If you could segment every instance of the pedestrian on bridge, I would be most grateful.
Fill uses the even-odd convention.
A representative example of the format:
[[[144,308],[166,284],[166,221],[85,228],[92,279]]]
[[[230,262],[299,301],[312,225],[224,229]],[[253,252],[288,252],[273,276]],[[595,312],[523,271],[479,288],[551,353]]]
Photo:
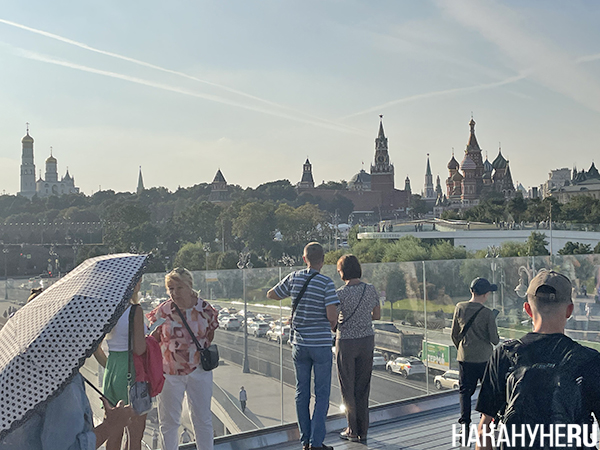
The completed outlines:
[[[247,393],[243,385],[240,389],[239,395],[239,399],[242,412],[245,413],[246,406],[247,400]]]
[[[328,277],[319,273],[325,261],[323,248],[318,242],[311,242],[304,248],[303,259],[307,265],[306,269],[291,273],[267,293],[268,298],[278,300],[291,296],[292,300],[291,342],[293,346],[292,355],[294,364],[296,381],[296,409],[303,450],[330,450],[334,448],[323,443],[326,433],[325,423],[328,410],[331,385],[332,359],[332,332],[337,322],[337,306],[339,302],[333,281]],[[314,370],[315,403],[312,418],[310,412],[311,386],[311,374]]]
[[[366,442],[369,424],[369,413],[368,408],[374,349],[374,332],[371,319],[380,320],[380,307],[379,296],[374,286],[361,281],[362,271],[361,266],[356,256],[348,254],[341,257],[337,263],[337,270],[341,278],[346,284],[336,292],[340,301],[336,337],[336,359],[341,393],[348,425],[346,429],[340,433],[340,438],[355,442]]]
[[[164,388],[158,398],[158,412],[160,432],[163,440],[163,450],[177,450],[179,445],[179,433],[184,395],[187,397],[187,404],[196,439],[197,450],[213,450],[213,433],[211,403],[213,380],[213,371],[205,371],[202,366],[199,352],[193,338],[187,330],[193,331],[197,343],[205,349],[209,347],[214,337],[214,332],[218,325],[216,310],[207,302],[199,297],[197,292],[193,290],[193,276],[186,268],[176,268],[165,276],[165,283],[170,298],[147,314],[150,324],[161,321],[152,334],[159,341],[163,357],[163,369],[165,376]]]
[[[465,425],[467,430],[471,421],[471,398],[476,389],[478,381],[483,379],[485,368],[493,350],[493,345],[499,344],[499,337],[494,312],[484,305],[490,293],[498,289],[497,284],[491,284],[486,278],[476,278],[471,283],[470,290],[472,295],[470,301],[458,303],[455,308],[451,332],[453,342],[457,349],[457,360],[459,364],[459,397],[461,412],[459,423]]]

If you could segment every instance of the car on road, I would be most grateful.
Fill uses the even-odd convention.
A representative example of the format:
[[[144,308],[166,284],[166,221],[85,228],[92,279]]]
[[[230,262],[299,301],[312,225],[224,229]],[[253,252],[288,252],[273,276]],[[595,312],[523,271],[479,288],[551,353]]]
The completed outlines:
[[[400,333],[400,330],[395,326],[393,322],[373,322],[373,328],[376,330],[386,331],[396,333]]]
[[[456,370],[449,370],[441,375],[437,375],[434,379],[434,383],[437,389],[440,390],[443,388],[454,389],[459,389],[459,372]]]
[[[374,351],[373,356],[373,369],[378,369],[385,370],[386,368],[386,362],[384,357],[382,353],[378,351]]]
[[[219,322],[219,327],[222,329],[229,331],[235,331],[239,330],[241,325],[239,320],[236,317],[232,316],[227,316],[222,318]]]
[[[265,313],[263,314],[259,314],[255,317],[258,319],[267,323],[273,321],[273,317],[269,314]]]
[[[399,357],[394,360],[388,361],[386,365],[386,370],[390,373],[397,373],[401,375],[406,378],[411,377],[417,375],[422,375],[426,373],[426,368],[422,361],[415,357]]]
[[[278,342],[283,341],[284,343],[289,341],[291,328],[288,326],[284,326],[282,327],[278,325],[271,329],[266,332],[266,337],[269,341],[273,340]]]
[[[264,337],[270,329],[269,324],[265,322],[261,322],[253,321],[251,324],[249,321],[248,328],[248,333],[256,337]]]

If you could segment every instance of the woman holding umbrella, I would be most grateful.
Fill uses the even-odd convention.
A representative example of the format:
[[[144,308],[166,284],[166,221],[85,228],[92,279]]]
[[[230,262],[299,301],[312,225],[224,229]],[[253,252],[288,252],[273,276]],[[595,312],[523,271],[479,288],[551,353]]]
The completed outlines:
[[[162,322],[152,334],[158,340],[162,350],[165,379],[164,387],[158,398],[158,411],[160,430],[164,445],[163,450],[177,450],[179,442],[179,428],[181,424],[181,417],[183,397],[187,393],[188,405],[196,439],[197,450],[213,450],[213,434],[211,406],[212,388],[212,372],[203,370],[200,359],[200,354],[193,340],[183,322],[184,318],[200,345],[204,348],[208,347],[214,338],[214,331],[218,326],[217,313],[209,303],[200,298],[193,288],[193,276],[187,269],[177,268],[166,275],[165,284],[170,298],[147,315],[150,324],[158,321]]]
[[[7,450],[91,450],[98,447],[115,433],[122,433],[123,427],[129,424],[133,409],[120,402],[113,408],[105,401],[105,418],[103,423],[94,428],[92,411],[85,392],[84,380],[79,371],[86,358],[90,357],[108,331],[112,329],[125,310],[147,263],[148,255],[119,254],[101,256],[86,261],[21,308],[0,331],[0,406],[0,450]]]

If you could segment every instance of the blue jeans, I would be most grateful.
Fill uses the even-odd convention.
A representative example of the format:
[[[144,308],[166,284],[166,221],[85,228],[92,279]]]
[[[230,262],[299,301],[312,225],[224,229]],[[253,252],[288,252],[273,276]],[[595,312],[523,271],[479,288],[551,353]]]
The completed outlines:
[[[295,397],[296,409],[300,433],[300,439],[303,444],[310,444],[315,447],[321,447],[326,434],[325,422],[328,410],[331,384],[332,362],[332,352],[331,347],[315,347],[294,345],[292,352],[295,370],[296,384],[296,393]],[[309,405],[311,397],[311,372],[314,368],[314,380],[315,404],[311,420]]]

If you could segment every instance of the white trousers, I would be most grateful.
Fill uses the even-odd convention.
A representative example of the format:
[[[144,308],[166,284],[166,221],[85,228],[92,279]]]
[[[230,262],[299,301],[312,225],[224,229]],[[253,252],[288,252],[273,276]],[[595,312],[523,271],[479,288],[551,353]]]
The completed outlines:
[[[190,374],[181,376],[165,374],[165,381],[163,389],[158,398],[158,408],[159,426],[163,444],[163,450],[177,450],[179,446],[179,429],[181,424],[182,406],[184,396],[187,392],[187,404],[196,439],[197,450],[213,450],[213,432],[211,406],[213,371],[204,371],[200,366]]]

